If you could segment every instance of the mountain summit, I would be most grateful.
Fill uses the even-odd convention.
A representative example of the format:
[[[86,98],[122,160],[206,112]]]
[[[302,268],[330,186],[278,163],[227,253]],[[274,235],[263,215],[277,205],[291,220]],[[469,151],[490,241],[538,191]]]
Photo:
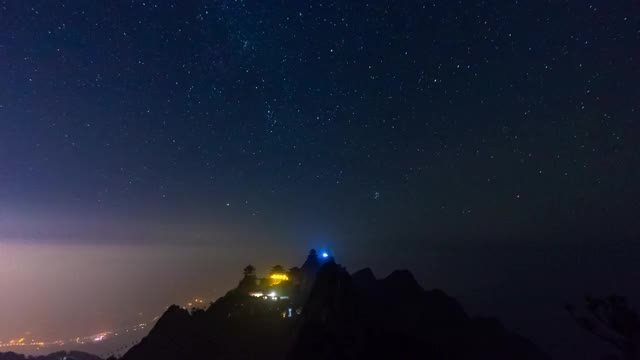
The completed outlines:
[[[382,279],[376,279],[371,269],[363,269],[351,275],[331,258],[322,258],[312,251],[302,267],[284,271],[281,266],[276,266],[267,278],[259,279],[252,271],[246,272],[240,287],[230,291],[207,309],[190,311],[174,305],[167,310],[147,337],[123,356],[122,360],[259,359],[315,360],[350,359],[547,359],[546,355],[531,342],[507,330],[496,319],[479,319],[469,316],[456,300],[439,290],[424,291],[409,271],[399,270]]]

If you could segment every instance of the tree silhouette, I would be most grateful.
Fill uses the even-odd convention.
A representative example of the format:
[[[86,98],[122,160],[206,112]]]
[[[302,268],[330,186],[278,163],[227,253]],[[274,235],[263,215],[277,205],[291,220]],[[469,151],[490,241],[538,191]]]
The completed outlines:
[[[272,273],[283,273],[285,270],[283,266],[280,265],[276,265],[272,267],[271,272]]]
[[[565,307],[566,309],[579,326],[599,338],[603,341],[612,345],[623,355],[625,359],[631,359],[636,360],[640,359],[640,318],[637,313],[629,307],[624,297],[614,295],[610,296],[605,299],[595,298],[587,294],[585,298],[587,313],[586,315],[576,315],[575,307],[569,303]]]
[[[244,275],[244,277],[255,276],[255,272],[256,270],[254,266],[250,264],[249,265],[245,267],[243,271]]]

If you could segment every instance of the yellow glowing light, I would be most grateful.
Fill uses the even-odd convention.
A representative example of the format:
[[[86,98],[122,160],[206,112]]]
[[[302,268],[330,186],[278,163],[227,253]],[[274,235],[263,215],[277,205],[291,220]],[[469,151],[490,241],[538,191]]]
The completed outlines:
[[[271,275],[270,274],[270,278],[276,280],[286,281],[289,280],[288,276],[285,274],[280,274],[276,273]]]
[[[282,273],[274,273],[269,276],[271,284],[272,285],[276,285],[282,282],[283,281],[288,281],[289,279],[287,275]]]
[[[20,344],[24,342],[25,338],[20,338],[17,343]]]

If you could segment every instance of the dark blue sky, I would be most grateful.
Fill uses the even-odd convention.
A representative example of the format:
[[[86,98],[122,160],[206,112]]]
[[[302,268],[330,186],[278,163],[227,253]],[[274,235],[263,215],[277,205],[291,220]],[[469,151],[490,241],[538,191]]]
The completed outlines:
[[[512,249],[525,259],[565,254],[576,248],[604,256],[627,251],[640,232],[633,216],[640,210],[639,197],[640,11],[635,1],[248,1],[0,1],[0,189],[0,241],[43,244],[197,244],[211,246],[231,242],[239,248],[307,248],[316,243],[337,248],[354,257],[378,260],[390,252],[422,273],[421,254],[460,254],[466,260],[479,250],[499,268],[505,256],[491,259],[496,250]],[[573,268],[596,272],[591,262],[558,255]]]
[[[416,238],[433,226],[446,233],[458,224],[515,230],[522,226],[555,226],[562,217],[626,214],[638,204],[629,197],[639,177],[634,145],[638,129],[638,13],[632,2],[480,2],[472,5],[453,2],[319,2],[205,1],[55,2],[2,2],[0,49],[3,88],[0,100],[3,212],[67,215],[82,228],[82,216],[162,218],[170,225],[233,219],[257,225],[276,222],[282,228],[310,225],[308,236],[326,226],[367,237],[402,222]]]

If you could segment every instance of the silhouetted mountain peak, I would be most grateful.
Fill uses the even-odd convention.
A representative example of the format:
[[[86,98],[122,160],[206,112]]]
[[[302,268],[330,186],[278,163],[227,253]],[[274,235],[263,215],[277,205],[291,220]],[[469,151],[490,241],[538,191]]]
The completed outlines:
[[[320,261],[315,251],[311,251],[302,268],[302,280],[295,285],[291,282],[266,285],[259,296],[249,295],[242,286],[230,291],[204,311],[189,312],[177,306],[169,307],[149,335],[127,353],[121,360],[220,359],[288,359],[292,360],[373,359],[401,358],[406,359],[481,359],[490,358],[495,360],[518,359],[546,359],[545,355],[532,343],[507,331],[496,321],[471,319],[457,301],[440,290],[424,291],[409,270],[399,270],[380,280],[376,279],[371,269],[365,268],[351,275],[331,258]],[[291,297],[278,298],[268,293],[285,293],[288,285]]]
[[[418,295],[422,293],[423,289],[418,283],[415,279],[412,273],[407,270],[397,270],[392,272],[389,276],[382,280],[383,286],[388,290],[400,295]]]
[[[159,331],[164,328],[168,328],[179,329],[188,326],[191,317],[188,311],[182,308],[177,305],[171,305],[160,318],[157,323],[151,331],[151,333]]]
[[[371,269],[362,269],[351,276],[338,264],[326,264],[320,270],[304,310],[294,348],[289,359],[386,359],[391,358],[414,359],[465,359],[472,358],[513,359],[517,358],[542,359],[547,358],[535,345],[508,332],[494,323],[477,322],[470,319],[456,300],[439,290],[424,291],[409,270],[394,271],[384,279],[376,280]]]
[[[348,311],[351,306],[346,305],[354,302],[354,290],[351,277],[345,269],[331,261],[323,264],[317,275],[314,285],[305,306],[305,316],[312,317],[318,314],[316,312],[321,312],[324,319],[328,318],[327,313],[335,311]]]
[[[368,289],[374,286],[376,282],[375,276],[373,272],[370,268],[364,268],[352,274],[352,279],[354,283],[358,288],[363,289]]]
[[[320,268],[321,266],[318,255],[315,249],[311,249],[306,259],[301,268],[302,271],[308,273],[310,272],[313,273],[317,272]]]

